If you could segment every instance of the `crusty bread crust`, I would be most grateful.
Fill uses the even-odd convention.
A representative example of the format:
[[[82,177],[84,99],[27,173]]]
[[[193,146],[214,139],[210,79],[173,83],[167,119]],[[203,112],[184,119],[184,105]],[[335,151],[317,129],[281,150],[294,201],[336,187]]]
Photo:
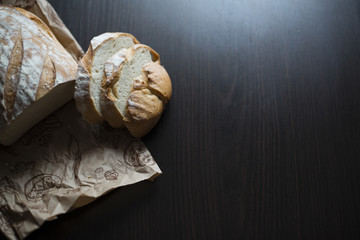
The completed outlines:
[[[136,137],[141,137],[147,134],[156,124],[160,118],[167,102],[170,100],[172,93],[172,87],[170,78],[165,68],[156,62],[151,62],[144,65],[143,70],[144,74],[146,77],[146,89],[145,89],[135,82],[133,90],[130,95],[127,103],[126,114],[124,121],[127,128],[132,135]]]
[[[141,137],[147,134],[156,124],[160,118],[164,108],[164,103],[155,95],[148,89],[143,89],[141,90],[136,90],[132,91],[128,99],[127,104],[126,111],[124,119],[124,123],[126,127],[133,136],[137,137]]]
[[[59,99],[56,106],[50,107],[45,111],[39,113],[37,117],[33,117],[31,121],[28,119],[29,112],[25,110],[34,105],[46,95],[60,84],[64,84],[76,78],[77,63],[58,41],[54,35],[43,21],[33,14],[21,8],[15,8],[10,6],[0,5],[0,19],[2,32],[0,31],[0,99],[0,143],[8,145],[19,138],[23,133],[44,117],[45,112],[53,110],[70,99],[66,97]],[[10,135],[5,133],[10,127],[12,130]],[[21,121],[27,121],[26,124]],[[67,96],[68,92],[63,95]]]
[[[102,101],[102,108],[108,122],[114,128],[125,126],[134,137],[141,137],[148,133],[156,124],[160,118],[165,105],[170,98],[172,91],[171,80],[165,69],[160,64],[160,58],[158,53],[148,46],[141,44],[137,44],[127,50],[126,55],[123,53],[124,60],[121,63],[118,68],[118,72],[112,73],[114,75],[108,74],[103,82]],[[114,85],[121,75],[123,65],[134,56],[136,51],[140,50],[141,48],[149,50],[152,57],[152,61],[144,65],[142,70],[143,74],[140,78],[134,79],[133,86],[128,98],[125,110],[125,117],[115,104],[116,100],[114,93]]]
[[[165,104],[170,100],[172,93],[172,86],[170,78],[167,72],[164,67],[159,64],[155,63],[149,63],[144,66],[143,70],[144,70],[147,76],[148,80],[148,87],[151,91],[154,94],[160,98]]]
[[[91,73],[92,63],[97,50],[107,41],[121,37],[126,36],[131,38],[135,44],[139,43],[135,37],[130,34],[126,33],[105,33],[92,39],[91,43],[84,57],[80,60],[77,75],[75,86],[75,92],[74,97],[76,101],[77,107],[81,113],[84,119],[91,123],[98,123],[104,121],[104,115],[96,109],[94,99],[90,92],[91,84]]]

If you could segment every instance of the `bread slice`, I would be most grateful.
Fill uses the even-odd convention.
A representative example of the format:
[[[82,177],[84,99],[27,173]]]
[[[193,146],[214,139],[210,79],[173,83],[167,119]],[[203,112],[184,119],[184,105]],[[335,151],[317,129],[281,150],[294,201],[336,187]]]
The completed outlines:
[[[76,62],[57,40],[46,24],[33,14],[22,9],[0,5],[0,12],[0,120],[0,143],[6,145],[12,144],[34,125],[73,97],[73,93],[74,81],[76,76],[77,64]]]
[[[102,85],[102,92],[101,105],[105,118],[111,126],[116,127],[126,126],[132,135],[136,137],[142,137],[152,129],[160,118],[165,105],[171,96],[171,81],[166,71],[160,64],[159,56],[154,50],[147,46],[142,44],[137,44],[126,51],[122,50],[108,60],[105,64],[105,78]]]
[[[96,123],[104,121],[104,119],[100,104],[100,99],[101,85],[104,73],[104,63],[117,52],[122,49],[126,49],[140,42],[131,34],[123,33],[104,33],[92,39],[89,47],[86,53],[79,63],[79,65],[75,87],[75,92],[74,96],[78,108],[85,120],[91,123]]]
[[[113,90],[114,84],[118,81],[119,75],[119,71],[127,60],[126,54],[128,49],[122,49],[111,57],[104,65],[104,77],[102,82],[100,102],[101,107],[103,115],[106,120],[112,127],[119,128],[124,126],[122,119],[122,115],[118,115],[120,114],[116,107],[113,107],[116,98],[113,94]]]

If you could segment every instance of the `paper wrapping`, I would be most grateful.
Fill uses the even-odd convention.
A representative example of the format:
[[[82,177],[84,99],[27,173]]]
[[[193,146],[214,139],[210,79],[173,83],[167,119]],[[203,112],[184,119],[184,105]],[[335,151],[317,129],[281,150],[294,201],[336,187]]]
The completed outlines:
[[[74,101],[71,101],[35,126],[15,144],[8,147],[0,145],[0,229],[5,236],[10,239],[21,239],[42,225],[45,221],[55,219],[57,215],[65,213],[90,202],[113,189],[145,180],[152,180],[162,172],[143,143],[138,139],[133,137],[124,129],[114,129],[106,124],[90,124],[83,120],[77,109]],[[47,23],[58,39],[77,61],[84,52],[48,2],[44,0],[21,1],[17,0],[0,0],[0,3],[4,3],[22,7],[34,13]]]
[[[23,238],[31,232],[41,226],[44,221],[52,219],[58,215],[85,204],[115,188],[148,179],[153,179],[162,172],[141,140],[132,137],[125,129],[114,129],[105,124],[91,125],[82,119],[75,106],[75,102],[71,101],[56,112],[35,126],[15,144],[9,147],[0,146],[0,229],[10,239]]]

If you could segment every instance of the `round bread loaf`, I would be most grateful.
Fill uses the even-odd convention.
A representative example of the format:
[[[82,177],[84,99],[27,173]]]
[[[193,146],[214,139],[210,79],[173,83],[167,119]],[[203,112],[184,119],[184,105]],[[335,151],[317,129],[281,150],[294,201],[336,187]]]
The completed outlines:
[[[164,108],[171,96],[172,90],[170,78],[165,69],[160,64],[160,57],[154,50],[147,46],[140,43],[132,36],[132,44],[123,44],[122,47],[112,47],[115,43],[109,44],[108,43],[112,37],[112,43],[121,38],[129,38],[130,34],[118,33],[107,33],[97,37],[92,40],[89,48],[83,59],[80,61],[76,83],[75,92],[75,97],[77,105],[85,120],[91,123],[101,122],[106,120],[111,126],[117,128],[125,126],[134,137],[141,137],[148,133],[155,125],[160,118]],[[121,42],[129,42],[122,39]]]
[[[76,76],[77,66],[76,62],[57,40],[45,23],[33,14],[20,8],[15,8],[1,5],[0,8],[0,143],[6,145],[14,143],[17,139],[38,122],[69,100],[73,97],[74,80]]]

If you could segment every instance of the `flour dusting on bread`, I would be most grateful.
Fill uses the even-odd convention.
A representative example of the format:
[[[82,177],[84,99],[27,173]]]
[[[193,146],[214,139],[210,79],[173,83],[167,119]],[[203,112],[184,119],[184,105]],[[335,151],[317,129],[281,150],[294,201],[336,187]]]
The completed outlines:
[[[68,81],[75,80],[77,67],[77,63],[58,41],[48,27],[39,18],[23,9],[2,5],[0,7],[0,109],[0,143],[5,144],[9,144],[17,138],[25,131],[46,115],[48,111],[54,110],[59,106],[45,106],[46,110],[35,113],[38,116],[31,116],[24,125],[19,119],[22,118],[27,119],[25,111],[57,86]],[[71,92],[67,91],[66,96],[62,99],[63,103],[69,100],[67,96],[71,96]],[[8,131],[10,127],[15,128],[10,132]],[[56,100],[58,105],[61,101]],[[18,127],[14,126],[19,123]]]

